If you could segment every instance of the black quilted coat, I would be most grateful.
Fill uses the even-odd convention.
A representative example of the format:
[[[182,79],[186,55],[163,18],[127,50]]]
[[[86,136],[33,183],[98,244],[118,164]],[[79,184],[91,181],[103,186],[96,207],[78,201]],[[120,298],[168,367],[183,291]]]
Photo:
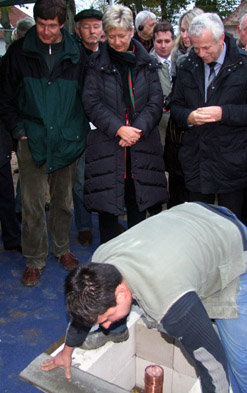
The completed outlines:
[[[118,215],[125,213],[124,193],[125,149],[119,146],[119,137],[115,136],[118,129],[125,124],[125,107],[123,96],[122,78],[117,69],[111,61],[108,52],[108,44],[104,43],[100,52],[93,54],[90,58],[84,87],[83,102],[86,114],[97,129],[89,131],[86,150],[85,189],[85,206],[91,211],[100,211]],[[155,59],[151,58],[142,46],[137,41],[133,40],[136,50],[136,65],[132,71],[133,86],[135,103],[135,113],[132,119],[132,126],[142,130],[143,135],[137,143],[130,148],[131,160],[131,169],[135,184],[137,201],[139,210],[142,211],[155,204],[165,202],[168,198],[160,138],[157,126],[161,117],[163,97],[158,75],[156,70],[158,66]]]

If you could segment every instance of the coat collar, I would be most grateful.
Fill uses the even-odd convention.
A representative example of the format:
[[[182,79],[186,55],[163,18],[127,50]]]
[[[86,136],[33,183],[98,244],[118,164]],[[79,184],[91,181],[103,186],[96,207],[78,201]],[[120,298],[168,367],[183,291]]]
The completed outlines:
[[[236,43],[233,37],[229,34],[225,33],[226,54],[224,62],[222,67],[230,67],[234,65],[235,65],[241,61],[241,57],[240,52],[236,45]],[[193,72],[197,72],[197,70],[199,70],[203,69],[203,62],[201,58],[196,54],[193,48],[192,48],[189,53],[189,54],[181,64],[181,68],[188,69],[190,69],[192,73]]]
[[[68,58],[70,58],[72,62],[76,64],[79,61],[80,57],[80,52],[77,44],[73,38],[66,30],[67,29],[62,28],[61,31],[62,31],[63,39],[63,45],[64,49],[61,56],[63,59]],[[38,39],[36,30],[36,26],[33,26],[28,32],[25,37],[23,42],[23,46],[22,49],[25,55],[30,56],[38,57],[40,56],[40,52],[37,43],[37,39]]]
[[[228,76],[230,71],[235,71],[238,66],[242,64],[242,52],[237,48],[236,43],[233,37],[229,34],[225,33],[226,54],[225,57],[224,62],[219,72],[215,81],[220,77]],[[193,74],[193,77],[197,84],[199,90],[200,90],[202,97],[204,97],[204,83],[201,81],[204,80],[204,63],[202,59],[196,54],[193,48],[189,51],[189,55],[184,58],[179,66],[179,69],[183,69]],[[245,53],[244,56],[247,56]],[[225,69],[227,72],[225,73]]]
[[[107,50],[108,43],[104,42],[101,47],[100,51],[97,52],[91,55],[89,60],[89,64],[92,68],[93,67],[95,66],[105,70],[110,70],[114,69],[114,65],[113,65],[109,55],[108,48]],[[154,57],[149,55],[149,54],[142,45],[137,40],[133,39],[132,40],[135,47],[136,63],[136,67],[141,67],[145,65],[148,65],[149,67],[157,69],[159,66],[157,61]]]

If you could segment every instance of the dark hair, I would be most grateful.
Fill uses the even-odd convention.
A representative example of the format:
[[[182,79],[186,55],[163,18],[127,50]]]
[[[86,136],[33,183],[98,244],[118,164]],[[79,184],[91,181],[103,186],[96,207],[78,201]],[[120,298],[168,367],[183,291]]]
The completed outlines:
[[[57,16],[60,25],[64,24],[66,20],[66,16],[67,10],[66,4],[64,0],[37,0],[35,4],[33,9],[33,13],[35,21],[36,21],[37,17],[38,17],[45,20],[51,19],[55,19]]]
[[[123,278],[119,271],[112,265],[105,263],[92,263],[80,266],[68,275],[65,281],[65,289],[67,310],[76,324],[90,327],[97,322],[98,315],[102,315],[111,307],[116,306],[115,290],[119,284],[121,284]]]
[[[172,40],[174,37],[174,31],[173,27],[169,21],[163,21],[158,23],[157,23],[155,27],[154,26],[153,35],[153,39],[155,39],[155,35],[159,32],[163,32],[170,31],[172,35]]]

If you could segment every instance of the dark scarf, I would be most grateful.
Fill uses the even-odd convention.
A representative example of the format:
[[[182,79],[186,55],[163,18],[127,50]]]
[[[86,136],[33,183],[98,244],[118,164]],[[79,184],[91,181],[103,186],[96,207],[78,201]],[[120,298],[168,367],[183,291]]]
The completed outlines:
[[[126,107],[126,118],[130,123],[133,114],[135,110],[135,106],[133,90],[132,83],[132,69],[136,66],[135,46],[131,40],[129,48],[127,52],[120,52],[116,51],[108,45],[108,49],[111,60],[118,70],[120,74],[122,79],[123,89],[123,97]]]

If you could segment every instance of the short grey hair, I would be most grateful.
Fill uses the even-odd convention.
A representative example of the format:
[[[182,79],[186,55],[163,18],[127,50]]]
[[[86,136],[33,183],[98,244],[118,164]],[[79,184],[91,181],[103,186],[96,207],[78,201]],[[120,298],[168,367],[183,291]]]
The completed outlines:
[[[215,13],[205,13],[198,16],[197,16],[193,19],[189,28],[189,35],[199,37],[207,30],[211,31],[215,40],[218,42],[224,32],[224,26],[222,21],[219,16]]]
[[[12,31],[11,40],[13,42],[20,38],[23,38],[27,32],[31,27],[35,25],[35,23],[34,19],[30,17],[28,17],[18,20],[16,28]]]
[[[123,28],[123,29],[128,31],[133,29],[134,25],[133,24],[133,16],[132,11],[128,7],[121,5],[113,5],[109,7],[108,7],[105,12],[103,16],[103,29],[106,33],[110,30],[116,28]]]
[[[27,32],[35,23],[34,19],[30,18],[31,17],[26,17],[26,18],[19,20],[18,19],[17,26],[17,33],[21,38],[24,37]]]
[[[138,30],[138,26],[141,25],[145,26],[146,20],[147,18],[156,19],[156,15],[153,12],[145,10],[144,11],[140,11],[136,16],[135,23],[136,30]]]
[[[247,13],[246,13],[241,17],[239,27],[241,31],[241,29],[244,21],[247,17]]]

